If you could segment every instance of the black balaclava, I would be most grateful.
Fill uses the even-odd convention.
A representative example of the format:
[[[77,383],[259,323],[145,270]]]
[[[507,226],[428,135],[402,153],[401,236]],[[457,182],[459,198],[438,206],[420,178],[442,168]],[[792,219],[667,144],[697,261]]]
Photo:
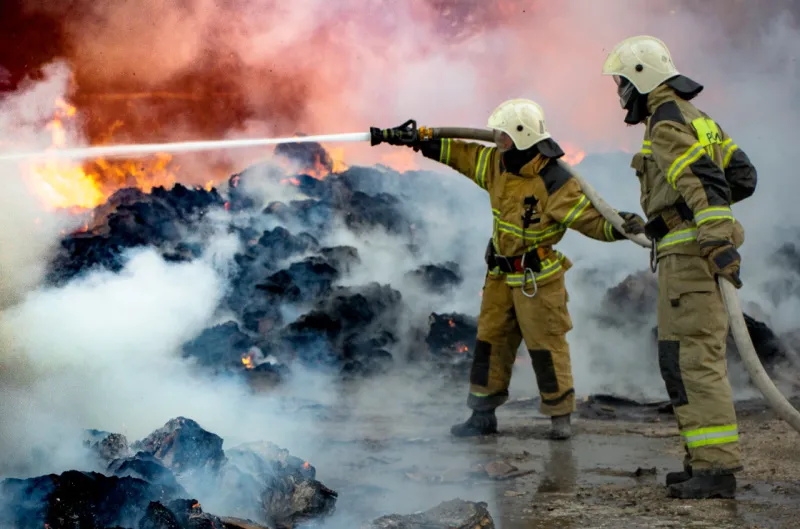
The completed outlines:
[[[627,124],[634,125],[641,123],[646,120],[649,115],[648,106],[648,94],[641,94],[636,88],[628,79],[621,77],[618,89],[618,93],[622,107],[628,111],[624,120]],[[663,82],[675,91],[678,96],[687,101],[691,100],[695,97],[703,90],[703,86],[683,75],[678,75]]]
[[[535,157],[539,153],[548,158],[559,158],[564,155],[564,152],[558,144],[551,138],[547,138],[524,150],[518,150],[515,146],[502,154],[502,160],[505,170],[514,174],[520,174],[521,169]]]
[[[620,77],[620,80],[617,92],[620,98],[620,103],[623,109],[627,110],[624,122],[630,125],[635,125],[644,122],[648,116],[648,99],[647,94],[641,94],[631,82],[626,77]]]

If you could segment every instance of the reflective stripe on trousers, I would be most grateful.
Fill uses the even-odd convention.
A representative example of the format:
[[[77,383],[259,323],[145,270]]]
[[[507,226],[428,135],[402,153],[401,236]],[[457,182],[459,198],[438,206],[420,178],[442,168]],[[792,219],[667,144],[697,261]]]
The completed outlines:
[[[681,434],[687,447],[694,448],[704,446],[724,444],[738,442],[738,429],[736,424],[722,426],[702,428],[692,430],[682,431]]]

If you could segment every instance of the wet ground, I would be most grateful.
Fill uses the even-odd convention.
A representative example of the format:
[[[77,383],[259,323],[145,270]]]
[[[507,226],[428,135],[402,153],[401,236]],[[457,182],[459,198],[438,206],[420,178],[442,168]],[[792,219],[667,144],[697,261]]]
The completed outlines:
[[[394,402],[380,394],[365,408],[363,391],[358,400],[362,408],[354,415],[344,396],[341,405],[301,407],[297,414],[314,414],[322,430],[316,433],[314,446],[304,447],[318,470],[318,478],[340,493],[336,514],[325,526],[334,529],[359,527],[362,522],[390,512],[404,514],[427,509],[452,498],[487,502],[498,529],[687,527],[730,528],[800,528],[800,436],[765,410],[761,403],[741,403],[740,426],[746,469],[739,476],[739,491],[736,500],[683,501],[666,498],[663,484],[665,472],[679,469],[682,455],[677,429],[672,417],[657,403],[647,406],[610,399],[582,400],[572,440],[559,442],[545,439],[549,421],[538,413],[535,399],[512,400],[499,410],[501,435],[463,440],[449,437],[449,425],[468,416],[462,401],[451,398],[433,405],[429,397],[419,396],[416,402]]]

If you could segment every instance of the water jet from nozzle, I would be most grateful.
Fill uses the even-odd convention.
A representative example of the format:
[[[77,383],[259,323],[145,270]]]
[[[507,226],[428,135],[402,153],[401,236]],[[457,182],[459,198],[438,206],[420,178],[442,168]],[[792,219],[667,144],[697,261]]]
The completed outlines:
[[[198,141],[167,143],[116,145],[66,149],[51,149],[42,151],[11,153],[0,153],[0,161],[11,161],[40,158],[79,159],[104,158],[162,153],[179,153],[221,149],[256,147],[291,143],[332,142],[354,142],[370,140],[370,132],[350,133],[310,136],[300,136],[281,138],[268,138]]]

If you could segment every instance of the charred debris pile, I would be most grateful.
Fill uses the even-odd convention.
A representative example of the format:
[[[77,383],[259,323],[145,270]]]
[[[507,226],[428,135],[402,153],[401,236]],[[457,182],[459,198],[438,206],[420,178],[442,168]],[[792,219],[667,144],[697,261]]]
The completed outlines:
[[[383,167],[355,167],[320,177],[334,167],[329,154],[317,143],[279,145],[275,155],[307,169],[294,175],[275,164],[253,166],[231,177],[224,195],[217,191],[176,185],[172,189],[154,188],[150,194],[130,188],[120,190],[94,212],[88,229],[66,237],[50,271],[50,281],[57,285],[98,267],[116,271],[123,267],[126,249],[155,246],[167,260],[184,261],[198,258],[204,250],[211,222],[219,210],[229,210],[228,230],[238,236],[243,249],[236,257],[236,272],[223,306],[236,318],[207,330],[183,347],[185,354],[214,369],[242,370],[279,381],[295,361],[309,368],[332,370],[346,376],[379,373],[390,367],[399,347],[400,323],[408,312],[403,294],[388,284],[368,283],[358,286],[337,286],[364,258],[355,247],[325,244],[333,230],[343,226],[359,237],[377,228],[399,240],[409,254],[419,254],[418,233],[425,230],[403,189],[427,189],[433,179],[424,173],[410,172],[402,175]],[[476,319],[462,314],[428,314],[409,335],[417,336],[416,343],[406,345],[406,357],[447,367],[461,374],[470,365],[477,324]],[[655,324],[656,293],[654,276],[646,272],[631,276],[609,291],[596,317],[602,324],[628,331]],[[448,295],[462,284],[463,278],[457,260],[466,256],[457,256],[406,271],[406,279],[432,297]],[[786,356],[782,343],[762,321],[746,317],[762,361],[769,365]],[[259,202],[248,188],[263,185],[292,186],[296,200]],[[778,254],[788,267],[798,261],[794,247],[785,247]]]
[[[318,143],[281,145],[275,154],[309,170],[291,175],[279,164],[259,164],[231,177],[225,192],[175,185],[172,189],[154,188],[150,194],[131,188],[121,189],[94,211],[86,229],[67,235],[49,271],[49,281],[57,286],[96,269],[121,270],[130,249],[156,248],[165,259],[178,262],[199,258],[205,249],[212,224],[218,230],[221,221],[240,239],[242,251],[235,257],[236,270],[222,308],[236,316],[229,321],[208,329],[183,347],[186,355],[213,369],[234,369],[280,380],[294,362],[347,375],[364,375],[385,371],[392,363],[405,307],[403,294],[390,285],[371,282],[355,286],[337,286],[365,258],[352,246],[324,244],[333,231],[344,227],[358,237],[377,228],[395,238],[411,255],[420,252],[415,245],[415,226],[399,192],[389,193],[380,186],[386,181],[425,179],[419,175],[401,175],[386,168],[353,167],[343,172],[318,175],[332,168],[330,157]],[[412,334],[419,337],[413,356],[444,364],[469,365],[476,327],[475,319],[460,315],[430,314],[430,326],[424,314]],[[405,272],[405,282],[433,295],[445,296],[460,285],[464,279],[456,262],[425,263]],[[298,198],[284,201],[257,200],[251,188],[269,184],[280,196],[292,195]]]
[[[316,479],[316,469],[308,462],[269,442],[246,443],[223,451],[223,439],[188,418],[177,417],[141,440],[131,443],[121,434],[88,430],[83,441],[88,460],[95,462],[93,471],[71,471],[22,479],[11,478],[0,481],[0,527],[22,529],[288,529],[322,523],[336,511],[338,494]],[[485,503],[476,503],[455,499],[440,504],[423,513],[383,516],[361,526],[365,528],[423,529],[432,528],[494,529],[495,525]]]
[[[84,444],[91,459],[95,461],[96,472],[71,471],[25,479],[6,479],[0,483],[0,526],[21,529],[63,528],[88,529],[122,528],[139,529],[182,529],[256,527],[238,524],[237,520],[209,514],[205,508],[224,514],[234,514],[240,519],[277,528],[290,528],[302,523],[326,517],[335,511],[337,493],[315,479],[316,471],[311,464],[268,442],[246,444],[222,451],[223,439],[206,430],[190,419],[179,417],[171,420],[142,440],[130,444],[123,435],[92,430],[87,432]]]

